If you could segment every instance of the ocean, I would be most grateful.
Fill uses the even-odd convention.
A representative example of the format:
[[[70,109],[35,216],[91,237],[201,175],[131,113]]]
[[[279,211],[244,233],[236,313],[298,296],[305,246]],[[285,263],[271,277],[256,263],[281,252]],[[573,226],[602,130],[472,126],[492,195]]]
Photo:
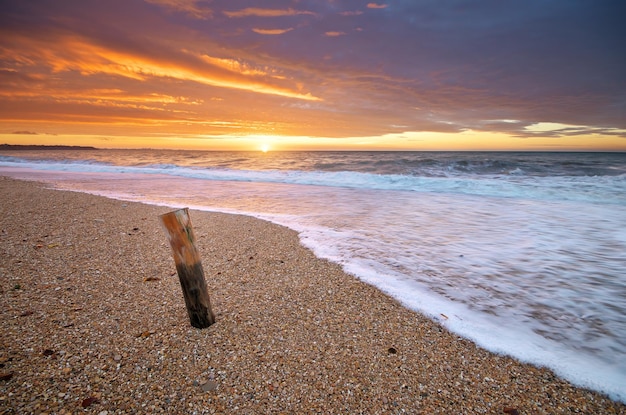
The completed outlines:
[[[626,153],[410,152],[227,152],[152,150],[31,150],[0,153],[0,175],[45,181],[55,188],[91,193],[131,201],[249,215],[287,226],[299,232],[300,240],[318,256],[343,265],[345,271],[395,297],[407,307],[427,315],[450,330],[493,352],[511,355],[523,361],[549,368],[577,385],[607,393],[612,398],[626,403]]]

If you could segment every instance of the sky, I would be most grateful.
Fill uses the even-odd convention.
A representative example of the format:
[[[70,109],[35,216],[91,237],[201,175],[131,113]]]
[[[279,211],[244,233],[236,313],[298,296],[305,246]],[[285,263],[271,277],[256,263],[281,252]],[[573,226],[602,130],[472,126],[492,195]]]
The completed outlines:
[[[571,150],[626,151],[626,3],[622,0],[264,0],[0,0],[0,143],[87,145],[108,148],[178,148],[224,150]]]

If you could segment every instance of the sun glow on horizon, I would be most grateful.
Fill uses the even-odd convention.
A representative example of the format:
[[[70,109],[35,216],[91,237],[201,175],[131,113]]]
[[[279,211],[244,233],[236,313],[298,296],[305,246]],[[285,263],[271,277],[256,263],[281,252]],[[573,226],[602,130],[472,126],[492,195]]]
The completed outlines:
[[[592,134],[581,134],[564,141],[558,137],[543,136],[517,137],[509,134],[477,131],[465,131],[461,133],[410,132],[385,134],[376,136],[334,138],[330,137],[274,135],[188,135],[166,136],[66,134],[61,132],[52,134],[41,134],[24,129],[18,133],[8,134],[0,132],[0,143],[30,145],[77,145],[101,148],[204,150],[209,151],[259,151],[263,153],[286,151],[621,151],[626,151],[626,143],[622,137],[614,135]]]

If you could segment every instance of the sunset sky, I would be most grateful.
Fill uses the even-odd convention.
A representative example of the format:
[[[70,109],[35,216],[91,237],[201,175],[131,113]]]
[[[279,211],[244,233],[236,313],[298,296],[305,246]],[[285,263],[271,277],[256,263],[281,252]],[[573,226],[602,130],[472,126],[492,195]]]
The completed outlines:
[[[235,149],[258,150],[264,145],[273,150],[315,149],[320,150],[626,150],[626,3],[622,0],[381,0],[374,2],[351,0],[66,0],[0,1],[0,143],[89,145],[98,147]]]

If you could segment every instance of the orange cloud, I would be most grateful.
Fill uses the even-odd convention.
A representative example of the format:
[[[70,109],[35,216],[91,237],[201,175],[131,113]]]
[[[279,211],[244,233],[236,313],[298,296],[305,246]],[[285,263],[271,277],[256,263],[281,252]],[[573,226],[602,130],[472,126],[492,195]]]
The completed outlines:
[[[383,9],[389,6],[386,4],[368,3],[367,6],[367,8],[372,9]]]
[[[346,35],[346,33],[345,32],[333,31],[327,31],[329,32],[325,32],[325,36],[332,37],[336,37]]]
[[[43,88],[39,86],[31,90],[25,90],[7,92],[5,91],[0,91],[0,97],[12,99],[25,98],[32,100],[41,99],[47,97],[57,103],[76,103],[103,106],[146,108],[161,110],[157,105],[165,105],[172,104],[193,106],[197,106],[203,103],[201,99],[191,99],[187,97],[155,93],[137,94],[133,94],[120,89],[92,89],[73,91],[54,89],[56,88]],[[175,111],[170,108],[169,111]]]
[[[266,35],[280,35],[289,32],[293,30],[293,28],[283,29],[267,29],[253,28],[252,31],[259,34]]]
[[[195,18],[204,20],[212,17],[213,13],[211,9],[204,8],[197,5],[198,1],[194,0],[144,0],[148,3],[155,4],[163,7],[169,10],[174,11],[183,12]]]
[[[227,70],[245,75],[249,75],[262,76],[268,75],[268,71],[257,68],[254,68],[250,65],[234,59],[220,58],[213,57],[206,55],[201,55],[202,59],[206,62],[214,66],[222,68]]]
[[[37,40],[13,37],[12,42],[14,47],[0,50],[0,58],[15,61],[29,62],[31,67],[37,63],[46,65],[56,72],[77,71],[84,75],[104,74],[120,76],[146,82],[150,77],[172,78],[200,83],[206,85],[243,90],[253,92],[314,101],[320,99],[308,93],[301,92],[300,86],[266,68],[258,69],[234,60],[215,58],[190,52],[186,50],[172,51],[146,44],[145,49],[156,51],[151,54],[111,48],[93,43],[86,39],[78,37],[59,36],[55,39]]]
[[[272,9],[250,8],[246,8],[238,11],[224,11],[223,13],[227,16],[231,18],[247,17],[251,16],[264,17],[278,17],[283,16],[306,15],[316,15],[316,13],[308,11],[296,10],[291,8],[287,9]]]

